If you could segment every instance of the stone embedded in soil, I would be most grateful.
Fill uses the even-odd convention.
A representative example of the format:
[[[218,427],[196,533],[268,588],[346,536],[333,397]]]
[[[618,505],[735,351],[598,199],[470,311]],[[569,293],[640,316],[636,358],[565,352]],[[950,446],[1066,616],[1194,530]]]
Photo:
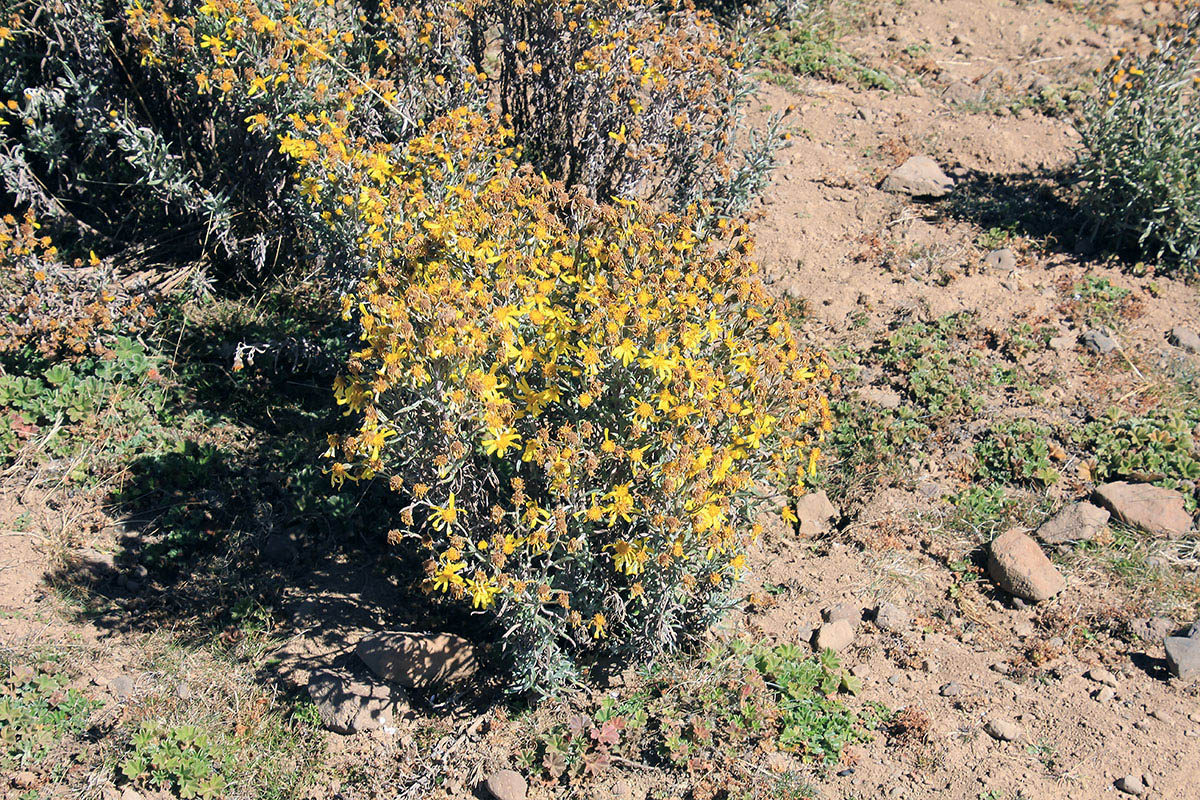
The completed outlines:
[[[821,625],[813,638],[813,645],[819,651],[827,649],[839,652],[849,645],[854,640],[854,627],[844,618]]]
[[[392,687],[358,682],[348,676],[327,670],[322,670],[313,674],[309,680],[308,691],[316,707],[323,725],[330,730],[342,734],[352,734],[393,724],[392,710],[395,704]]]
[[[1023,735],[1023,730],[1017,723],[1001,718],[995,718],[988,721],[985,727],[986,732],[995,739],[1010,742],[1019,740]]]
[[[991,269],[1006,272],[1012,271],[1016,266],[1016,257],[1012,250],[1008,248],[1001,248],[990,252],[984,257],[983,261],[984,265]]]
[[[952,104],[968,104],[981,102],[983,98],[984,94],[983,90],[977,87],[963,81],[955,81],[948,86],[943,92],[943,99]]]
[[[952,190],[954,183],[952,179],[946,175],[934,160],[924,155],[914,155],[887,176],[880,186],[885,191],[905,194],[915,197],[942,197]]]
[[[997,585],[1011,594],[1032,602],[1041,602],[1061,592],[1065,587],[1065,580],[1032,538],[1015,529],[1002,534],[993,541],[989,549],[988,572]]]
[[[1110,517],[1110,512],[1087,502],[1078,502],[1065,507],[1038,528],[1035,535],[1043,543],[1053,545],[1076,541],[1091,541],[1104,528]]]
[[[1085,348],[1094,353],[1101,355],[1107,355],[1117,348],[1117,342],[1105,332],[1093,329],[1085,332],[1079,339]]]
[[[1168,667],[1172,674],[1181,680],[1189,681],[1200,676],[1200,637],[1182,637],[1174,636],[1164,639],[1164,645]]]
[[[1101,667],[1093,667],[1087,671],[1086,677],[1098,683],[1114,688],[1118,686],[1117,680],[1111,671]]]
[[[1051,350],[1058,352],[1064,352],[1070,350],[1076,342],[1076,338],[1071,336],[1058,336],[1050,339],[1048,344]]]
[[[460,681],[471,677],[478,669],[472,645],[464,638],[447,633],[427,634],[395,632],[384,632],[367,636],[358,642],[354,652],[380,678],[398,683],[408,688],[427,688],[435,685]]]
[[[1187,328],[1180,326],[1176,326],[1171,331],[1168,337],[1169,343],[1186,351],[1193,354],[1200,353],[1200,334]]]
[[[816,535],[828,531],[832,520],[838,516],[838,510],[830,501],[825,491],[820,491],[807,493],[797,500],[795,508],[800,534],[805,536]]]
[[[268,561],[278,564],[286,564],[296,559],[299,554],[298,548],[290,535],[284,534],[273,534],[268,536],[263,546],[262,554]]]
[[[527,793],[527,784],[524,778],[514,770],[504,769],[493,773],[486,778],[484,785],[490,795],[497,800],[525,800]]]
[[[939,687],[939,694],[944,697],[952,697],[957,696],[962,693],[962,686],[956,682],[949,682]]]
[[[1175,539],[1181,537],[1191,528],[1192,520],[1185,508],[1183,495],[1177,491],[1148,484],[1121,482],[1106,483],[1096,489],[1095,496],[1098,504],[1110,510],[1119,521],[1154,535]]]
[[[908,610],[898,605],[889,602],[885,602],[880,604],[875,613],[874,622],[882,630],[894,633],[898,633],[907,629],[911,618]]]
[[[1140,775],[1134,774],[1130,774],[1119,779],[1115,782],[1116,788],[1125,793],[1137,796],[1145,794],[1148,788],[1144,783]]]
[[[1103,686],[1093,694],[1093,698],[1098,702],[1102,704],[1107,704],[1115,698],[1116,694],[1115,690],[1109,686]]]
[[[134,693],[134,682],[130,677],[123,675],[118,675],[110,680],[108,684],[108,688],[117,699],[125,699]]]
[[[823,609],[821,613],[824,622],[834,622],[840,620],[845,620],[855,627],[862,619],[862,610],[857,604],[849,603],[843,603]]]

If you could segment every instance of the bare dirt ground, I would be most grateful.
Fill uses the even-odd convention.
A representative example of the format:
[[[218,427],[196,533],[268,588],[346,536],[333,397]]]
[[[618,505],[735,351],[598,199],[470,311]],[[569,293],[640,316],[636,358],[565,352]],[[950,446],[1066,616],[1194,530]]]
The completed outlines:
[[[883,477],[869,471],[841,498],[834,532],[806,539],[774,529],[755,558],[754,605],[726,625],[776,642],[806,640],[826,608],[846,601],[865,610],[889,600],[911,611],[912,624],[888,633],[864,620],[843,659],[864,682],[863,697],[928,718],[928,733],[904,745],[883,737],[851,748],[843,769],[812,775],[819,796],[831,798],[1096,798],[1118,796],[1115,782],[1127,775],[1146,775],[1145,797],[1184,800],[1200,797],[1200,687],[1168,676],[1159,627],[1191,624],[1200,592],[1195,555],[1151,541],[1137,544],[1170,575],[1150,583],[1119,578],[1095,553],[1066,550],[1055,555],[1068,589],[1047,603],[1022,607],[980,575],[978,553],[987,533],[964,528],[947,498],[967,485],[964,465],[980,427],[997,418],[1032,418],[1070,429],[1087,412],[1151,401],[1156,375],[1200,369],[1200,357],[1169,346],[1165,333],[1176,324],[1200,330],[1200,294],[1195,286],[1097,256],[1086,232],[1065,207],[1060,172],[1070,164],[1077,141],[1068,117],[1029,97],[1068,90],[1119,47],[1134,43],[1167,5],[1124,2],[1083,9],[1064,3],[911,0],[874,6],[865,26],[845,39],[845,48],[899,78],[896,91],[865,90],[805,77],[786,88],[765,83],[761,100],[771,109],[795,104],[797,131],[766,194],[758,224],[759,256],[768,281],[782,296],[805,298],[805,336],[828,351],[865,352],[899,324],[970,312],[973,346],[984,352],[1021,321],[1049,328],[1072,344],[1025,354],[1015,363],[1043,392],[995,390],[976,413],[918,450],[893,455],[901,468]],[[59,499],[46,487],[9,484],[0,501],[0,638],[8,647],[59,647],[87,664],[78,685],[110,702],[120,699],[109,678],[133,674],[135,692],[154,693],[167,678],[151,662],[144,587],[111,559],[127,530],[94,510],[94,498]],[[305,669],[346,660],[358,632],[391,625],[386,612],[396,586],[382,571],[332,562],[314,565],[308,583],[287,582],[279,615],[292,626],[276,653],[262,652],[256,679],[304,685]],[[386,781],[400,774],[428,796],[467,796],[487,771],[509,764],[502,731],[489,737],[473,710],[461,710],[435,722],[419,719],[397,735],[326,736],[335,761],[381,775],[363,795],[394,796]],[[1087,275],[1132,291],[1137,311],[1121,319],[1118,353],[1098,360],[1075,342],[1086,326],[1071,290]],[[950,197],[928,202],[882,191],[879,181],[911,154],[930,155],[957,183]],[[847,364],[845,393],[883,411],[897,402],[895,379],[863,363]],[[104,615],[80,615],[70,592],[51,590],[46,575],[85,570],[112,600]],[[1066,479],[1038,498],[1048,509],[1087,495],[1090,485],[1069,460],[1060,467]],[[1017,741],[997,740],[984,727],[998,718],[1021,727]],[[433,726],[443,735],[434,756],[417,744],[412,731]],[[1012,249],[1016,266],[1004,270],[984,263],[997,245]],[[315,796],[341,796],[342,780],[332,768]],[[436,792],[424,777],[437,769],[453,774]],[[1085,676],[1095,666],[1111,671],[1113,687]],[[169,624],[170,611],[155,605],[155,624]],[[631,794],[643,796],[649,785],[634,777]],[[594,796],[613,796],[607,783]]]

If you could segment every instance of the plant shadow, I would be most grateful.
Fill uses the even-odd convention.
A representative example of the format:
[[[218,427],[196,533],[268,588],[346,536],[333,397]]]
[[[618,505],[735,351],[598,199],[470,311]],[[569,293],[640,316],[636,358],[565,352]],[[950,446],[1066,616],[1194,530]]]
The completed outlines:
[[[301,690],[309,674],[330,668],[372,679],[353,651],[359,637],[381,630],[450,632],[484,644],[495,637],[486,624],[451,603],[434,603],[418,589],[425,572],[412,542],[389,546],[385,533],[400,520],[394,495],[380,484],[347,484],[340,492],[332,487],[322,465],[328,437],[348,424],[334,401],[331,384],[349,337],[338,319],[319,313],[298,313],[293,302],[284,301],[276,311],[182,326],[185,333],[175,345],[182,400],[193,420],[168,451],[140,456],[127,466],[123,483],[107,498],[108,516],[115,521],[114,556],[86,552],[46,576],[46,581],[77,601],[80,616],[104,632],[149,633],[169,628],[184,645],[222,647],[235,656],[262,659],[261,678]],[[431,694],[412,698],[429,704],[471,707],[492,702],[497,687],[486,679],[451,700]],[[258,359],[234,370],[232,360],[249,345],[261,348]],[[277,356],[298,342],[309,342],[307,359]],[[483,663],[491,664],[492,649],[486,643],[478,648]]]
[[[1064,170],[1048,171],[1038,173],[1027,172],[1000,175],[973,170],[960,181],[950,196],[932,207],[936,221],[960,221],[973,223],[984,231],[1026,237],[1040,241],[1051,251],[1089,257],[1097,247],[1087,231],[1088,218],[1071,199],[1070,173]]]

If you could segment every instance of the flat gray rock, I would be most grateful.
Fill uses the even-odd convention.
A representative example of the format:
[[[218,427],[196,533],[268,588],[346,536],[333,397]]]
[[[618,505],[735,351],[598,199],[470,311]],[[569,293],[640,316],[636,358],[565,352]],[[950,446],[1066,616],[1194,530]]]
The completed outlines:
[[[1168,666],[1174,676],[1185,681],[1190,681],[1200,676],[1200,638],[1188,637],[1167,637],[1164,641]]]
[[[368,636],[359,641],[355,649],[356,655],[380,678],[397,683],[408,688],[426,688],[436,685],[460,681],[473,676],[478,669],[473,647],[468,641],[456,635],[445,633],[428,634],[399,632],[384,632]]]
[[[1017,264],[1015,255],[1011,249],[1007,248],[1001,248],[990,252],[984,257],[983,262],[988,268],[1004,272],[1009,272],[1016,268]]]
[[[1076,541],[1090,541],[1106,526],[1111,512],[1086,502],[1078,502],[1065,507],[1039,527],[1036,532],[1036,538],[1046,544],[1053,545]]]
[[[1101,355],[1106,355],[1117,349],[1117,341],[1105,332],[1100,330],[1088,330],[1079,338],[1085,348],[1094,353]]]
[[[316,707],[323,725],[334,732],[348,735],[393,724],[393,710],[396,704],[392,688],[384,685],[372,685],[353,680],[350,676],[323,669],[313,674],[309,680],[308,691]]]
[[[1168,336],[1168,341],[1173,345],[1193,354],[1200,353],[1200,335],[1190,329],[1180,326],[1176,326],[1170,332]]]

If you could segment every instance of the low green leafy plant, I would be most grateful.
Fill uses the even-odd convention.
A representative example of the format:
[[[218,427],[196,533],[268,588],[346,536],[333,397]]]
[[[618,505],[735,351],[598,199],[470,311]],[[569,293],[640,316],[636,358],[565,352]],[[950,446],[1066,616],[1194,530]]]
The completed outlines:
[[[747,785],[746,777],[764,769],[761,760],[775,750],[794,755],[798,761],[827,766],[838,762],[846,745],[867,740],[891,714],[879,704],[865,703],[854,710],[836,696],[842,693],[856,695],[862,685],[844,670],[836,654],[829,650],[817,655],[794,645],[765,646],[735,642],[711,649],[702,665],[659,669],[623,695],[606,695],[588,712],[571,714],[566,722],[542,733],[522,755],[518,764],[547,784],[569,786],[629,763],[651,763],[686,780],[696,798],[732,786]]]
[[[78,736],[86,730],[91,712],[97,705],[76,690],[67,687],[67,679],[61,675],[38,671],[31,671],[22,675],[6,669],[6,677],[0,684],[0,770],[20,770],[45,760],[65,737]]]
[[[1188,510],[1194,510],[1200,500],[1200,448],[1193,433],[1200,424],[1200,404],[1187,408],[1156,411],[1143,415],[1132,415],[1113,408],[1098,420],[1087,423],[1075,438],[1093,457],[1093,477],[1099,482],[1124,479],[1149,482],[1184,493]]]
[[[976,476],[991,483],[1033,486],[1048,486],[1057,482],[1061,476],[1051,462],[1050,447],[1053,434],[1051,430],[1029,420],[1010,420],[994,424],[985,438],[976,445],[975,454],[977,459]]]
[[[815,0],[815,2],[782,4],[791,8],[781,9],[779,22],[765,35],[763,46],[766,64],[779,76],[810,76],[860,87],[891,91],[897,88],[896,82],[884,72],[869,66],[843,48],[837,41],[844,25],[828,0]]]
[[[1117,326],[1123,318],[1129,317],[1134,312],[1134,299],[1130,290],[1113,284],[1108,278],[1089,275],[1071,289],[1070,294],[1071,302],[1076,305],[1078,318],[1092,326]]]
[[[912,402],[921,409],[920,419],[944,421],[970,412],[978,404],[973,375],[979,364],[979,357],[964,346],[965,332],[972,318],[967,313],[944,316],[930,323],[918,322],[903,326],[892,333],[884,344],[875,349],[885,368],[894,374]]]
[[[1005,353],[1015,360],[1019,361],[1027,355],[1044,350],[1054,336],[1055,330],[1048,326],[1033,326],[1030,322],[1022,321],[1014,326],[1009,332],[1002,345]]]
[[[219,753],[207,733],[193,726],[184,725],[169,727],[160,722],[145,722],[132,740],[133,750],[120,764],[120,773],[131,782],[176,793],[181,798],[211,798],[223,796],[227,787],[222,762],[233,755]]]
[[[126,451],[153,440],[159,426],[142,423],[161,418],[167,406],[168,394],[157,369],[158,361],[141,341],[119,336],[108,358],[84,357],[72,363],[59,362],[48,364],[33,357],[17,359],[9,371],[0,374],[0,434],[0,458],[9,458],[24,440],[44,435],[46,452],[61,457],[75,454],[86,433],[89,438],[105,440],[112,446]],[[114,435],[118,429],[125,432],[119,436]]]
[[[1183,0],[1180,19],[1159,27],[1153,49],[1118,52],[1098,75],[1098,89],[1084,106],[1078,128],[1082,146],[1079,159],[1084,204],[1093,216],[1096,231],[1110,241],[1114,247],[1158,259],[1185,274],[1195,274],[1200,248],[1200,113],[1200,43],[1200,7],[1192,0]]]

